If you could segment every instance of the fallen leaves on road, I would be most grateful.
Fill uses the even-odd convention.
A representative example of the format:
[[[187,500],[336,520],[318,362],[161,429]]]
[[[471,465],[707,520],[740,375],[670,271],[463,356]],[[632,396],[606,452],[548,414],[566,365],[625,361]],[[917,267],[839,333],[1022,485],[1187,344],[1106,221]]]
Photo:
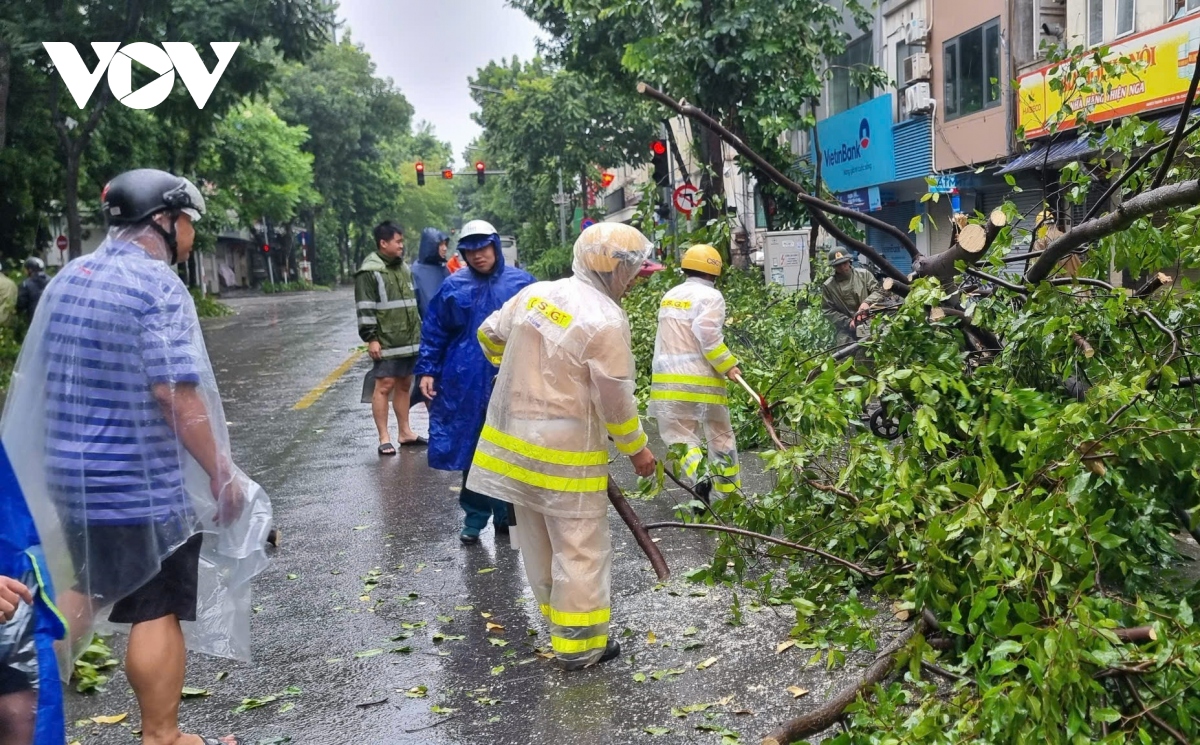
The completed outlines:
[[[100,716],[92,717],[91,721],[97,724],[115,724],[124,721],[128,716],[128,712],[123,712],[123,713],[115,715]]]
[[[433,643],[439,644],[445,641],[456,641],[465,639],[465,635],[451,635],[439,632],[433,634],[432,639]]]
[[[477,574],[485,574],[490,573],[495,571],[497,569],[494,567],[483,568],[478,570]]]
[[[494,637],[489,637],[488,641],[491,645],[496,646],[502,647],[507,646],[508,642],[506,640]]]
[[[688,637],[689,636],[693,636],[698,633],[698,629],[694,626],[690,626],[682,632],[682,636]]]
[[[796,640],[790,639],[780,643],[776,647],[776,654],[779,654],[796,645]]]
[[[491,675],[495,676],[499,675],[504,672],[506,666],[502,664],[491,668]]]
[[[354,658],[359,659],[368,658],[382,654],[385,651],[381,648],[375,648],[355,653]]]
[[[455,712],[457,709],[445,707],[435,704],[430,706],[430,712],[441,715],[447,715]]]
[[[506,628],[502,625],[497,623],[491,622],[486,622],[486,630],[489,632],[498,631],[502,631]]]
[[[654,736],[659,736],[667,734],[671,732],[671,728],[650,726],[644,728],[644,732]]]
[[[657,642],[657,638],[655,632],[649,631],[646,638],[647,644],[653,645]]]
[[[417,685],[405,691],[405,696],[411,698],[423,698],[427,695],[428,689],[426,685]]]
[[[206,689],[190,687],[186,686],[182,688],[181,694],[181,698],[185,699],[210,696],[210,692]]]
[[[704,670],[712,666],[716,662],[717,662],[720,656],[714,656],[708,658],[701,662],[697,664],[696,669],[699,670]]]
[[[801,688],[797,686],[790,686],[785,690],[792,695],[795,700],[809,693],[808,689]]]
[[[670,676],[675,676],[684,674],[687,671],[683,668],[676,668],[674,669],[659,670],[651,673],[650,677],[655,680],[658,681]]]

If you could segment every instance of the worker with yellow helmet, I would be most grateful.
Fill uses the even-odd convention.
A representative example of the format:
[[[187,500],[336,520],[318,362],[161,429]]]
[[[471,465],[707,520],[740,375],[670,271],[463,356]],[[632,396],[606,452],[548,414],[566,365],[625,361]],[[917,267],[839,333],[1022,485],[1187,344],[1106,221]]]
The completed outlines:
[[[607,516],[608,442],[610,435],[618,452],[630,457],[637,474],[650,477],[656,466],[639,419],[635,394],[635,370],[628,319],[618,302],[651,254],[652,244],[635,228],[617,223],[600,223],[585,229],[574,245],[573,277],[528,285],[481,324],[478,337],[486,356],[500,368],[466,487],[513,504],[517,517],[510,539],[521,551],[530,585],[549,626],[552,648],[561,667],[574,670],[618,657],[620,644],[608,638],[612,549]]]
[[[725,300],[714,284],[723,269],[722,257],[713,246],[700,244],[689,247],[680,265],[688,279],[665,294],[660,304],[654,359],[649,414],[657,419],[660,435],[668,447],[682,443],[688,447],[681,463],[674,460],[667,462],[679,480],[695,489],[706,501],[711,490],[723,495],[738,490],[741,482],[736,442],[729,416],[725,378],[733,379],[741,375],[737,360],[725,344],[723,332],[726,309]],[[708,478],[701,481],[698,477],[706,449],[708,457]]]

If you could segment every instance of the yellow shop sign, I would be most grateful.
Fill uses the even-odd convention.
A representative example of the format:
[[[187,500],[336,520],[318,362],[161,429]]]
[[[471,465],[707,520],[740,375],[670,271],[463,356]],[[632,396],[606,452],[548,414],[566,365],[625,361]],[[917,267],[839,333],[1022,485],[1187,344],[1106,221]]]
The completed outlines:
[[[1123,57],[1146,63],[1143,69],[1110,80],[1098,66],[1087,75],[1087,82],[1099,89],[1096,93],[1084,94],[1078,91],[1080,81],[1065,80],[1062,91],[1053,91],[1048,83],[1054,64],[1018,78],[1018,102],[1017,125],[1023,128],[1028,139],[1049,133],[1048,123],[1066,102],[1072,111],[1086,110],[1088,121],[1101,122],[1147,111],[1181,105],[1185,98],[1200,50],[1200,16],[1191,16],[1112,44],[1106,61],[1114,62]],[[1063,130],[1075,127],[1073,118],[1067,118],[1058,129]]]

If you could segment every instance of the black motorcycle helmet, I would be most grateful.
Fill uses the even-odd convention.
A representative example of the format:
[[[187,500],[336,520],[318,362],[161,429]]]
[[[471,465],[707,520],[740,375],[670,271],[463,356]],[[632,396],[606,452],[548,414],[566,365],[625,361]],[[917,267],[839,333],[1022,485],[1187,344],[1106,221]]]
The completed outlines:
[[[156,169],[138,169],[123,173],[114,178],[105,186],[101,196],[102,209],[109,226],[147,223],[157,231],[165,240],[171,253],[172,263],[177,262],[177,244],[175,232],[175,218],[182,214],[188,214],[194,222],[199,221],[205,212],[205,201],[198,188],[190,180]],[[150,218],[163,211],[170,213],[172,218],[169,231]]]

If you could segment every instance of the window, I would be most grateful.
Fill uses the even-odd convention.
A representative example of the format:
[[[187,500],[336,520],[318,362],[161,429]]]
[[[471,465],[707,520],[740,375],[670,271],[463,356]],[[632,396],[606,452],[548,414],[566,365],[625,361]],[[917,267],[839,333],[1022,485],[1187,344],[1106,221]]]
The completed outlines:
[[[924,51],[923,47],[911,46],[903,42],[896,42],[896,85],[897,91],[902,93],[904,89],[911,82],[905,75],[905,62],[908,57]],[[896,103],[897,107],[897,114],[896,121],[903,121],[909,118],[905,111],[903,95],[898,95]]]
[[[1117,36],[1119,37],[1133,33],[1135,24],[1135,0],[1117,0]]]
[[[1190,13],[1200,9],[1200,0],[1186,0],[1186,4],[1184,8],[1186,12]],[[1183,0],[1180,0],[1181,4],[1183,3]]]
[[[872,91],[858,88],[855,84],[850,70],[862,73],[873,63],[870,34],[848,45],[846,52],[834,58],[832,65],[833,69],[830,87],[831,117],[868,101],[872,98]]]
[[[944,43],[944,111],[946,120],[966,115],[999,105],[1001,80],[999,19],[995,19]]]
[[[1103,5],[1105,0],[1087,0],[1088,4],[1088,15],[1087,30],[1088,46],[1094,46],[1099,45],[1103,40]]]

